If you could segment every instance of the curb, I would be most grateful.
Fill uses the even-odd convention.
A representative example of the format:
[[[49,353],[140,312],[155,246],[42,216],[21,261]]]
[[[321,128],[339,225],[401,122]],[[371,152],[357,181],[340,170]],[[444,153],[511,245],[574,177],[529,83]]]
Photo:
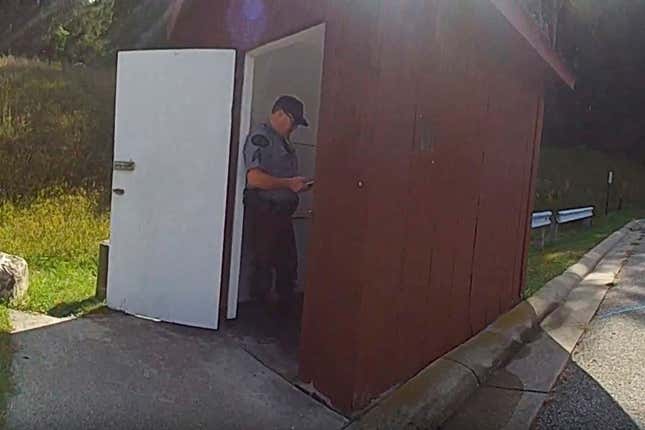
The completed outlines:
[[[438,359],[377,403],[360,417],[346,428],[350,430],[369,429],[435,429],[456,412],[460,405],[482,385],[493,372],[509,360],[521,347],[536,327],[564,301],[574,287],[590,274],[604,257],[627,236],[628,231],[636,225],[638,221],[632,221],[608,237],[582,257],[580,261],[549,282],[533,296],[521,302],[475,336]]]

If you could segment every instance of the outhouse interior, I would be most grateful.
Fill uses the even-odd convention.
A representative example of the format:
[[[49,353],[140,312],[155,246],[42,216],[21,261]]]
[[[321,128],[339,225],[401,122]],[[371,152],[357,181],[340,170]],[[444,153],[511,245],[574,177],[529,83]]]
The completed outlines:
[[[293,318],[284,318],[268,312],[265,305],[252,301],[250,295],[250,279],[254,261],[245,233],[243,197],[246,170],[243,164],[243,139],[255,126],[267,122],[274,102],[280,95],[293,95],[304,103],[309,127],[299,127],[290,138],[298,157],[300,175],[315,180],[316,176],[315,167],[324,55],[325,26],[322,24],[260,46],[246,53],[241,108],[239,158],[234,221],[235,225],[232,241],[234,259],[231,266],[228,294],[227,322],[224,329],[245,341],[245,346],[275,370],[291,380],[296,380],[298,371],[298,349],[303,301],[306,293],[306,275],[309,244],[314,217],[313,204],[316,189],[300,194],[300,205],[292,217],[295,231],[298,256],[297,311]]]

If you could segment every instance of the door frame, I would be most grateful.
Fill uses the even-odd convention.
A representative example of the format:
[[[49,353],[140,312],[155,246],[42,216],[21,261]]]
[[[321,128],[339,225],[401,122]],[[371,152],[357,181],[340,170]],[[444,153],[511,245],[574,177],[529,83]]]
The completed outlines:
[[[253,101],[255,68],[255,61],[257,57],[268,54],[273,51],[291,46],[297,43],[315,38],[321,38],[325,44],[326,24],[322,23],[286,37],[265,44],[247,52],[244,61],[244,73],[242,89],[239,142],[233,225],[232,234],[231,256],[229,272],[229,278],[226,319],[236,319],[238,314],[239,292],[242,257],[242,241],[244,218],[244,211],[243,196],[246,183],[244,156],[244,140],[251,130],[252,105]]]

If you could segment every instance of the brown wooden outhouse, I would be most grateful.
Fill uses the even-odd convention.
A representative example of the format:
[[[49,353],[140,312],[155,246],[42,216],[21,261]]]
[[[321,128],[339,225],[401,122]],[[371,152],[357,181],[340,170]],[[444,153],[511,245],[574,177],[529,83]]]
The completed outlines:
[[[356,411],[472,336],[519,302],[525,279],[531,213],[542,128],[545,87],[551,80],[574,86],[574,77],[557,57],[542,31],[514,0],[186,0],[178,3],[170,35],[176,47],[228,48],[237,50],[232,133],[225,273],[241,259],[235,244],[235,217],[240,188],[237,169],[239,146],[251,124],[260,120],[276,92],[291,92],[307,100],[313,129],[301,139],[316,179],[315,194],[306,211],[301,214],[304,241],[299,242],[306,288],[299,357],[299,379],[344,412]],[[235,318],[243,287],[231,298],[231,279],[223,280],[223,302],[228,304],[227,316]],[[241,267],[233,276],[245,276]]]

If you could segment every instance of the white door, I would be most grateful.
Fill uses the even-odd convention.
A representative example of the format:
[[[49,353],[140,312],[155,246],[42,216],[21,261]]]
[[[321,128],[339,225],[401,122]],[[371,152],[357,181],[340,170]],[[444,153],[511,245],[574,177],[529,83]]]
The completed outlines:
[[[107,300],[109,307],[131,314],[197,327],[217,329],[221,279],[235,62],[235,50],[164,50],[121,52],[118,59],[113,187]]]

